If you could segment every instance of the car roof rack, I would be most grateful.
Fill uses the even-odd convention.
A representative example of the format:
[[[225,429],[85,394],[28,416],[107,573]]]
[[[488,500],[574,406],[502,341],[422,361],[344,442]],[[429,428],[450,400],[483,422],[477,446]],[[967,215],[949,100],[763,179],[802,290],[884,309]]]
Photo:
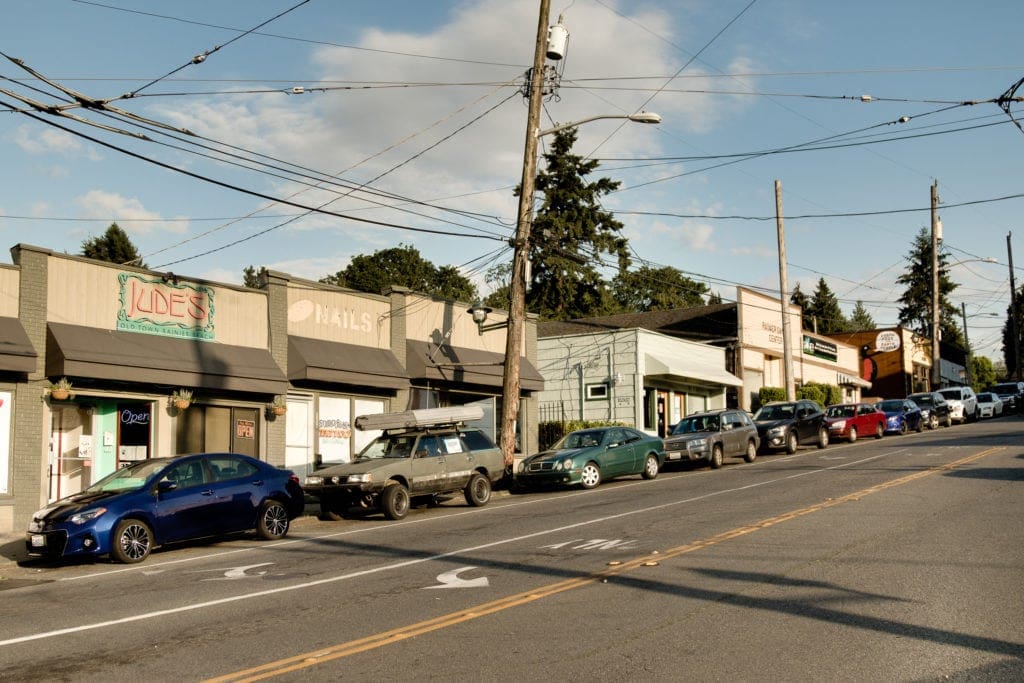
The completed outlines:
[[[379,430],[406,429],[420,427],[435,427],[458,424],[483,419],[483,407],[466,405],[441,408],[419,409],[393,413],[383,413],[357,416],[355,420],[356,428],[364,431]]]

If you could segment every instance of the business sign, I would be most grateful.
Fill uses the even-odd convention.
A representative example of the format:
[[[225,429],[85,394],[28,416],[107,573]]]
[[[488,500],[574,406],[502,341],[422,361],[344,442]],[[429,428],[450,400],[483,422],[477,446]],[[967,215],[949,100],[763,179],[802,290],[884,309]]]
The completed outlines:
[[[838,357],[838,346],[834,343],[830,342],[807,335],[803,335],[803,353],[812,356],[832,361],[836,361]]]
[[[878,333],[875,340],[875,348],[876,352],[886,352],[898,350],[901,345],[900,337],[895,331],[887,330]]]
[[[198,340],[214,340],[214,291],[209,287],[168,282],[158,278],[153,279],[130,273],[120,273],[118,277],[120,288],[120,306],[117,316],[117,329],[121,331],[137,332]]]

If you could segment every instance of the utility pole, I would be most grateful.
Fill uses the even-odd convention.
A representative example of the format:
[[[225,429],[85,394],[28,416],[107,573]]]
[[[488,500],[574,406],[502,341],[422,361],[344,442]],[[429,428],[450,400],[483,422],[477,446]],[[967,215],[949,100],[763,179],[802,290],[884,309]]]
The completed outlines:
[[[1021,377],[1021,364],[1020,343],[1018,333],[1019,324],[1017,319],[1018,315],[1016,296],[1015,276],[1014,272],[1011,239],[1012,232],[1008,232],[1006,239],[1008,256],[1011,297],[1010,319],[1011,329],[1011,342],[1013,346],[1012,351],[1015,365],[1013,375],[1019,382]]]
[[[529,240],[533,217],[533,204],[537,162],[538,135],[545,75],[546,41],[548,28],[550,0],[541,0],[533,65],[529,75],[528,117],[524,148],[524,155],[515,239],[513,245],[513,258],[510,285],[510,304],[506,337],[506,348],[503,375],[500,444],[507,470],[514,464],[515,434],[520,404],[520,367],[525,321],[526,266],[529,253]]]
[[[783,366],[786,395],[788,401],[795,401],[795,384],[793,376],[793,367],[788,308],[789,304],[788,277],[784,230],[781,181],[775,179],[775,190],[779,267],[780,291],[780,298],[782,318],[783,354]]]
[[[940,348],[941,334],[939,278],[939,243],[941,239],[937,211],[937,205],[939,200],[937,192],[937,180],[931,186],[931,240],[932,272],[932,307],[931,360],[932,364],[931,373],[931,390],[936,391],[941,387],[941,364]]]
[[[964,340],[966,348],[966,355],[965,382],[966,386],[972,386],[972,353],[968,337],[967,320],[965,303],[961,301],[961,308],[964,332]]]

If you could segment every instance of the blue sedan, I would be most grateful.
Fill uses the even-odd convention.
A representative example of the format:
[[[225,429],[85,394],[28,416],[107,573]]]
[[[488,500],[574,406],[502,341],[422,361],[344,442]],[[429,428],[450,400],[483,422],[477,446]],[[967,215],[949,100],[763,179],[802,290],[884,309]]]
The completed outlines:
[[[247,456],[230,453],[207,453],[144,460],[118,470],[79,493],[57,501],[33,514],[26,537],[26,548],[30,557],[107,556],[124,563],[141,562],[159,545],[255,529],[260,537],[269,540],[284,538],[291,522],[304,509],[304,495],[297,477],[291,472]]]
[[[925,425],[924,417],[919,406],[915,403],[907,399],[888,399],[880,402],[875,406],[886,414],[885,432],[904,434],[911,430],[921,433]]]

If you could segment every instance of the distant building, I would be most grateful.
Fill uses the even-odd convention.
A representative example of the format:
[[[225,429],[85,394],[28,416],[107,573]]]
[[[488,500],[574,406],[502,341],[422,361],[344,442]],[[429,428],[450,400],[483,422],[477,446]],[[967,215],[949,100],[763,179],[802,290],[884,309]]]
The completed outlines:
[[[858,348],[861,359],[861,377],[872,383],[871,396],[887,398],[902,398],[912,393],[965,384],[967,359],[964,351],[950,344],[940,343],[940,383],[938,387],[931,387],[931,340],[920,336],[907,328],[898,326],[872,330],[828,335],[833,339]]]

